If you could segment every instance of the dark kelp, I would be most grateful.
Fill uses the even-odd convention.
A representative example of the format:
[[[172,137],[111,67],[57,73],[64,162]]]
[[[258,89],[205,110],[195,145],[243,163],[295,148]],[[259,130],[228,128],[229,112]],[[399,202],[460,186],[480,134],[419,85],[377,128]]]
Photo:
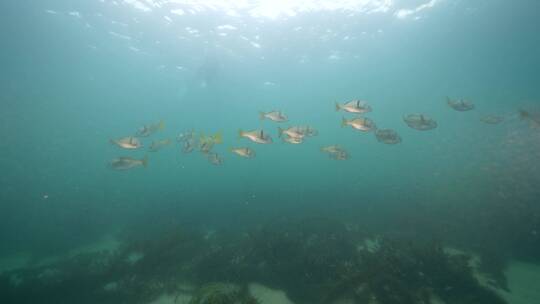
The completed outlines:
[[[176,227],[146,240],[126,239],[122,248],[114,252],[101,252],[77,255],[45,266],[30,267],[0,274],[0,303],[148,303],[163,295],[188,294],[192,296],[190,304],[257,304],[257,300],[250,295],[247,288],[248,282],[258,282],[268,286],[285,290],[288,296],[297,304],[330,304],[339,299],[349,299],[357,303],[400,304],[425,304],[438,297],[448,304],[505,304],[504,300],[478,282],[469,263],[470,257],[464,254],[448,254],[438,242],[427,242],[412,238],[379,238],[377,247],[360,249],[359,244],[367,235],[350,229],[341,222],[322,218],[313,218],[302,220],[278,220],[244,233],[219,233],[209,234]],[[496,269],[499,262],[486,260],[486,268]]]

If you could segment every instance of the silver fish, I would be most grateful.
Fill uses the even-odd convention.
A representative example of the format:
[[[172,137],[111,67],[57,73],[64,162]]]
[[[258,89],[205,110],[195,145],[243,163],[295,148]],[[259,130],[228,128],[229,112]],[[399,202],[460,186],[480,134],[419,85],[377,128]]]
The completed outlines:
[[[329,157],[336,160],[345,160],[349,159],[349,155],[347,151],[341,147],[337,145],[329,145],[331,146],[326,146],[321,148],[321,151],[328,154]]]
[[[232,152],[242,157],[247,158],[251,158],[255,157],[255,151],[252,149],[248,147],[238,147],[236,148],[231,148],[231,152]]]
[[[410,114],[403,117],[404,122],[411,128],[422,131],[431,130],[437,128],[438,125],[436,121],[423,114]]]
[[[358,130],[362,131],[367,132],[371,131],[376,128],[375,124],[371,119],[363,117],[356,117],[358,118],[350,119],[342,118],[342,127],[345,126],[350,126],[355,129]]]
[[[183,153],[191,153],[194,149],[196,145],[195,131],[191,130],[190,131],[183,133],[179,134],[177,137],[177,142],[181,144]]]
[[[294,126],[296,127],[290,127],[286,129],[281,129],[283,128],[278,127],[278,136],[281,137],[284,135],[288,136],[289,137],[301,139],[305,136],[305,134],[300,127]]]
[[[195,144],[195,142],[193,141],[186,141],[182,143],[182,152],[185,153],[189,153],[193,152]]]
[[[267,144],[272,143],[272,139],[269,134],[265,133],[263,130],[259,130],[245,131],[239,130],[239,136],[242,137],[246,138],[256,143],[263,144]]]
[[[207,157],[208,161],[214,165],[222,165],[223,163],[223,161],[217,153],[211,152],[207,154]]]
[[[294,144],[299,144],[303,143],[303,137],[292,137],[287,135],[287,136],[282,137],[282,140],[287,143]]]
[[[343,104],[341,104],[337,102],[335,104],[336,111],[340,111],[341,110],[352,113],[361,114],[365,113],[370,112],[372,111],[371,107],[366,101],[360,100],[353,100]]]
[[[194,130],[189,130],[189,131],[178,134],[178,135],[176,138],[176,139],[178,143],[182,143],[189,140],[194,138],[195,137],[195,133]]]
[[[263,120],[268,119],[275,122],[284,122],[288,121],[288,117],[280,111],[271,111],[271,112],[264,113],[266,112],[259,112],[260,121],[261,120]]]
[[[337,153],[341,151],[343,151],[345,150],[338,145],[328,145],[330,146],[325,146],[321,148],[321,152],[328,153]]]
[[[330,153],[329,155],[331,159],[338,160],[348,160],[349,158],[349,153],[343,150],[335,153]]]
[[[473,103],[469,101],[464,99],[458,100],[453,100],[447,97],[447,104],[453,109],[460,112],[473,110],[475,107]]]
[[[126,137],[118,139],[111,139],[110,142],[124,149],[137,149],[142,147],[143,146],[139,139],[135,137],[131,136],[130,137]]]
[[[143,126],[137,130],[136,135],[138,137],[147,137],[165,128],[165,124],[162,120],[160,122]]]
[[[146,155],[143,159],[136,159],[129,157],[121,157],[113,159],[109,164],[110,168],[114,169],[115,170],[126,170],[141,166],[146,167],[147,167],[148,161],[148,159]]]
[[[308,125],[306,126],[302,126],[294,127],[292,128],[296,128],[299,133],[304,134],[304,136],[309,137],[317,136],[318,135],[318,131],[310,126]]]
[[[203,153],[203,154],[207,154],[210,153],[214,146],[214,143],[211,141],[200,141],[199,144],[199,151]]]
[[[387,144],[397,144],[401,142],[401,138],[397,133],[396,131],[389,129],[378,129],[375,131],[375,135],[378,141]]]

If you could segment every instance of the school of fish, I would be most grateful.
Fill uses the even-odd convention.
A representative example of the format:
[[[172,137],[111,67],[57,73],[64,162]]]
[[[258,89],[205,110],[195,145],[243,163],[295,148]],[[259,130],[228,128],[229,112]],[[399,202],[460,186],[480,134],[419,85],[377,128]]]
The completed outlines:
[[[378,142],[390,145],[402,143],[402,138],[395,130],[386,128],[379,128],[372,119],[363,116],[373,111],[368,101],[356,99],[343,103],[335,102],[335,110],[355,115],[351,118],[342,117],[341,126],[350,128],[361,133],[374,133],[375,137]],[[223,143],[222,135],[218,132],[212,135],[207,135],[190,130],[177,135],[176,141],[180,146],[183,153],[191,153],[197,151],[212,164],[218,166],[224,163],[222,156],[213,150],[215,146]],[[110,139],[111,144],[123,150],[142,150],[145,146],[140,139],[152,136],[165,128],[165,123],[160,121],[139,127],[133,135]],[[308,125],[295,125],[297,126],[277,127],[277,134],[283,143],[295,145],[302,144],[311,137],[318,135],[318,130]],[[418,113],[403,115],[403,122],[410,128],[421,131],[428,131],[438,128],[438,122],[426,114]],[[240,139],[260,145],[266,145],[274,143],[271,134],[263,129],[239,129],[238,134]],[[124,156],[118,157],[109,161],[109,168],[116,170],[127,170],[148,165],[148,155],[141,159]],[[330,159],[342,161],[350,158],[349,151],[337,144],[331,144],[320,148],[321,152],[327,155]],[[259,112],[259,119],[281,124],[289,121],[288,115],[279,110],[275,110],[268,112]],[[462,112],[474,110],[475,106],[471,101],[464,99],[452,99],[447,97],[447,103],[450,108],[456,111]],[[230,152],[240,158],[249,159],[256,157],[255,149],[247,145],[237,145],[229,148]],[[521,119],[528,122],[531,128],[540,128],[540,113],[534,113],[524,110],[519,110],[518,114]],[[157,152],[171,145],[172,141],[167,138],[152,141],[148,147],[148,152]],[[496,125],[502,123],[506,118],[498,115],[485,115],[479,119],[485,124]]]

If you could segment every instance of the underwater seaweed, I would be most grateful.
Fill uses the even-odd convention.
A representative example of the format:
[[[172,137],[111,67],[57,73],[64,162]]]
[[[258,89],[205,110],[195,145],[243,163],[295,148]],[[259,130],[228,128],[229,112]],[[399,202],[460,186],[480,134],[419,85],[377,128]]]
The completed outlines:
[[[445,253],[441,245],[436,243],[417,243],[406,241],[383,239],[377,251],[363,251],[357,262],[344,270],[340,280],[330,289],[323,303],[331,303],[336,299],[344,295],[348,295],[355,300],[355,303],[362,303],[368,298],[376,299],[377,303],[384,304],[415,304],[430,303],[430,298],[436,296],[448,304],[497,303],[504,303],[506,302],[490,290],[480,285],[474,276],[468,262],[469,257],[465,255],[449,255]]]
[[[378,237],[376,246],[359,246],[357,236],[341,222],[322,218],[312,218],[304,220],[283,219],[245,233],[235,234],[218,233],[206,238],[200,232],[174,229],[153,239],[128,241],[118,251],[83,254],[61,260],[50,265],[25,268],[0,275],[0,302],[5,303],[35,303],[36,299],[47,299],[39,303],[148,303],[164,294],[193,294],[191,304],[259,303],[247,291],[248,282],[256,282],[284,290],[295,303],[330,304],[341,299],[348,299],[358,303],[397,304],[426,304],[436,297],[448,304],[505,304],[504,300],[479,283],[470,264],[470,256],[459,253],[448,254],[439,242],[431,242],[408,238]],[[202,286],[193,292],[184,288],[186,283]]]

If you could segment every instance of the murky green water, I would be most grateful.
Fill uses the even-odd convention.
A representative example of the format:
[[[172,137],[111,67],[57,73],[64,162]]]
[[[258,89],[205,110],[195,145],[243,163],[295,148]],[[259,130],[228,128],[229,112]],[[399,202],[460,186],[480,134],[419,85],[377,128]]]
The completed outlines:
[[[5,303],[110,303],[150,303],[161,297],[163,303],[205,303],[204,293],[225,289],[247,303],[256,283],[282,290],[294,303],[506,303],[530,303],[534,291],[518,273],[534,278],[540,254],[540,166],[539,20],[540,4],[536,1],[364,0],[346,1],[234,1],[133,0],[45,1],[3,1],[1,22],[0,159],[0,302]],[[342,125],[342,119],[369,118],[376,127],[366,132]],[[259,112],[281,111],[288,121],[260,120]],[[284,129],[301,126],[296,136],[279,136],[278,127]],[[230,148],[248,148],[253,158],[234,154]],[[415,113],[414,122],[430,130],[408,126],[405,117]],[[271,144],[258,144],[251,139],[271,137]],[[365,105],[372,110],[362,114],[350,113]],[[338,111],[334,105],[361,99]],[[110,142],[124,138],[124,148]],[[386,131],[398,137],[382,139]],[[256,132],[240,137],[239,130]],[[162,143],[157,152],[151,149],[158,142]]]

